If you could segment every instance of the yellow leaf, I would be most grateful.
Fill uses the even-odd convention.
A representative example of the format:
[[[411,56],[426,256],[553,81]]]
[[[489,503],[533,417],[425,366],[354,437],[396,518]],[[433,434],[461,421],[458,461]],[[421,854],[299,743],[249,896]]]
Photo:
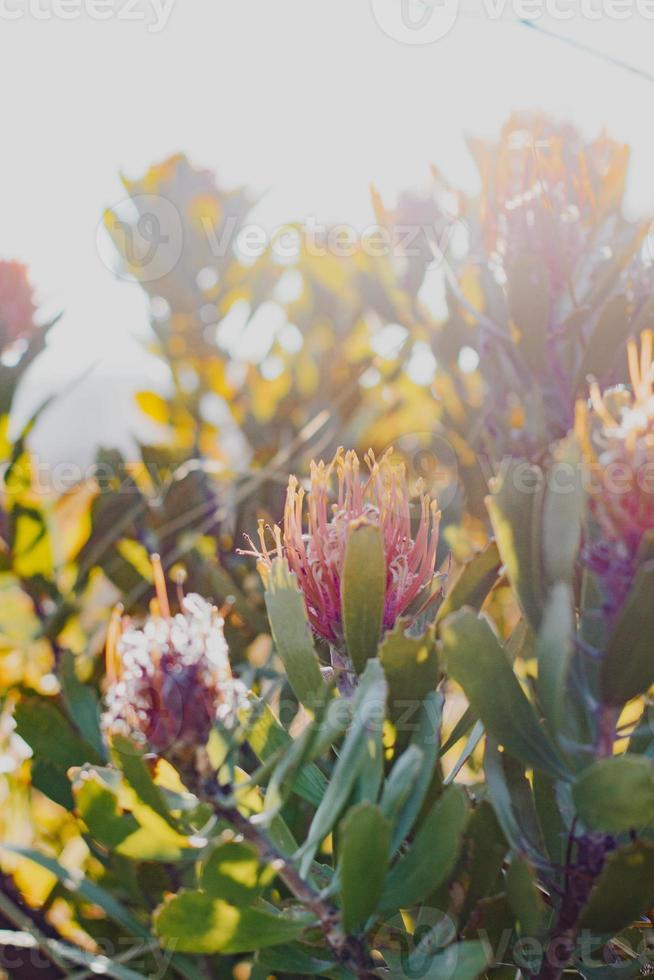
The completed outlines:
[[[165,400],[159,395],[153,392],[141,391],[136,394],[136,400],[139,407],[146,415],[158,423],[165,424],[169,423],[169,407]]]

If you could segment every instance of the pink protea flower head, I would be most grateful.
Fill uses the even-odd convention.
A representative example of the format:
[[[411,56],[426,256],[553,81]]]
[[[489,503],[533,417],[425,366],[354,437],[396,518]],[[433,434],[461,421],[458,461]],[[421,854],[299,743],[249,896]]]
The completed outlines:
[[[107,671],[109,685],[105,698],[106,709],[102,718],[104,732],[109,736],[120,734],[130,737],[158,754],[179,757],[206,744],[214,722],[218,719],[227,726],[233,724],[238,710],[245,702],[246,691],[243,685],[232,677],[228,649],[223,632],[223,619],[212,605],[198,595],[190,594],[181,599],[181,613],[171,616],[159,556],[153,556],[158,607],[141,629],[120,623],[120,613],[114,617],[107,641]]]
[[[601,467],[602,478],[591,494],[591,509],[607,539],[622,542],[631,554],[635,553],[646,533],[654,530],[654,369],[652,365],[654,350],[654,332],[646,331],[642,334],[640,352],[634,339],[628,343],[628,361],[632,393],[623,388],[602,393],[596,383],[590,389],[592,412],[584,402],[577,406],[577,431],[591,460]]]
[[[0,261],[0,349],[4,348],[30,333],[34,325],[33,319],[36,308],[33,301],[33,291],[27,275],[27,270],[25,266],[15,261]]]
[[[348,536],[352,525],[363,520],[380,527],[383,535],[386,566],[386,589],[383,623],[384,630],[392,629],[398,618],[409,613],[418,597],[431,598],[429,587],[434,579],[440,513],[435,502],[425,494],[420,495],[418,526],[412,538],[411,503],[404,464],[395,461],[390,449],[378,461],[370,450],[365,457],[368,473],[365,479],[361,476],[359,459],[354,451],[339,449],[330,463],[312,461],[310,487],[307,495],[294,476],[289,478],[283,524],[283,543],[281,529],[274,528],[277,555],[284,554],[303,592],[310,622],[315,633],[336,646],[342,644],[341,581]],[[267,549],[264,524],[259,522],[260,549],[252,548],[263,564],[269,568],[276,553]],[[335,483],[335,498],[332,503],[331,491]]]
[[[640,352],[633,338],[628,345],[628,358],[631,392],[623,388],[601,392],[597,383],[590,386],[590,405],[581,401],[577,404],[576,429],[588,465],[593,469],[595,476],[590,485],[589,507],[602,539],[589,547],[591,563],[606,586],[609,611],[618,610],[635,573],[639,551],[645,538],[654,532],[654,368],[652,364],[654,353],[654,331],[645,331],[641,336]]]

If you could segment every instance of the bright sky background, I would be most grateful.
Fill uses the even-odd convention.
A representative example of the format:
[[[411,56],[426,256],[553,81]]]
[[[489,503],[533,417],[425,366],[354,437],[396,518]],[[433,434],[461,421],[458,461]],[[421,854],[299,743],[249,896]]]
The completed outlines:
[[[630,202],[636,209],[654,208],[654,142],[651,111],[654,85],[517,24],[509,7],[502,21],[490,21],[479,0],[464,0],[457,23],[445,38],[427,45],[406,45],[386,36],[375,20],[368,0],[175,0],[169,22],[161,33],[151,33],[145,22],[37,19],[28,13],[13,22],[0,19],[0,79],[3,94],[1,119],[0,256],[28,262],[41,301],[49,311],[64,310],[64,317],[21,399],[25,410],[51,390],[61,391],[90,364],[96,365],[83,397],[88,410],[79,418],[79,390],[65,398],[41,435],[42,449],[70,423],[72,443],[97,425],[110,433],[130,402],[129,389],[158,374],[131,338],[147,336],[145,306],[138,287],[114,278],[96,247],[98,221],[104,207],[122,199],[118,171],[136,176],[174,151],[185,151],[194,163],[215,169],[223,185],[245,183],[265,195],[258,216],[268,226],[305,216],[366,225],[372,221],[368,187],[372,180],[389,200],[402,188],[423,184],[432,161],[467,188],[474,188],[474,171],[463,142],[464,132],[492,136],[512,108],[540,107],[577,123],[591,136],[605,123],[613,136],[633,144]],[[633,12],[626,21],[542,18],[541,23],[648,70],[652,63],[654,24]],[[121,377],[128,379],[101,393],[100,376]],[[3,0],[7,8],[27,7],[30,0]],[[150,11],[149,0],[139,0],[142,10]],[[41,10],[53,0],[39,0]]]

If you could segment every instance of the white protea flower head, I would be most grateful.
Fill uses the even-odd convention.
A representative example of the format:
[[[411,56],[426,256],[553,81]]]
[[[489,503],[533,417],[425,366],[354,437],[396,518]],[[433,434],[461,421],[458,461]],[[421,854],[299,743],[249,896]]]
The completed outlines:
[[[157,599],[156,608],[140,629],[125,623],[119,613],[114,618],[107,641],[107,673],[109,685],[105,698],[106,709],[103,716],[103,728],[108,737],[118,733],[129,736],[160,755],[198,748],[206,744],[214,722],[219,720],[226,728],[234,725],[239,708],[246,704],[246,688],[232,676],[228,648],[223,631],[224,621],[218,610],[199,595],[190,594],[180,599],[181,612],[171,616],[162,568],[158,556],[152,556]]]

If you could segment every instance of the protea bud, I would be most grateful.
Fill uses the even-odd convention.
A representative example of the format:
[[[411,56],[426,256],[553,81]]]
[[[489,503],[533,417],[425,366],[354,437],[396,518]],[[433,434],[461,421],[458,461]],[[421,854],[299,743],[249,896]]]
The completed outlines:
[[[364,457],[369,471],[366,480],[360,477],[360,463],[356,453],[339,449],[330,463],[312,462],[306,519],[304,505],[305,492],[294,475],[289,478],[283,524],[283,542],[280,528],[275,528],[277,552],[284,553],[303,593],[310,622],[316,635],[338,648],[343,642],[341,587],[346,548],[351,529],[363,521],[379,527],[383,537],[386,572],[383,630],[391,630],[399,617],[412,614],[419,599],[431,600],[434,594],[429,587],[434,581],[440,511],[427,494],[420,495],[417,530],[412,538],[411,502],[404,465],[394,461],[391,449],[377,461],[371,451]],[[259,522],[260,549],[252,544],[253,552],[266,566],[270,566],[273,556],[266,545],[264,524]],[[330,505],[330,492],[335,481],[336,501]]]
[[[0,261],[0,351],[31,333],[34,327],[34,316],[36,309],[33,300],[33,291],[28,279],[26,267],[18,262],[10,261]]]
[[[142,743],[157,754],[177,757],[206,744],[213,725],[217,719],[227,726],[233,725],[238,708],[245,703],[245,687],[232,677],[228,649],[223,632],[223,620],[216,608],[198,595],[191,594],[181,598],[181,613],[171,616],[159,556],[152,556],[157,594],[157,607],[140,629],[121,623],[119,614],[114,618],[107,642],[107,673],[109,680],[103,726],[106,735],[122,734]]]
[[[633,578],[640,549],[645,539],[654,532],[654,371],[652,365],[654,350],[654,332],[646,331],[642,335],[640,352],[634,339],[628,343],[628,362],[632,391],[621,388],[602,393],[596,383],[591,386],[591,406],[582,401],[577,405],[576,431],[591,467],[600,475],[590,486],[589,507],[600,533],[601,540],[591,543],[588,550],[592,566],[607,586],[612,607],[618,608]]]

